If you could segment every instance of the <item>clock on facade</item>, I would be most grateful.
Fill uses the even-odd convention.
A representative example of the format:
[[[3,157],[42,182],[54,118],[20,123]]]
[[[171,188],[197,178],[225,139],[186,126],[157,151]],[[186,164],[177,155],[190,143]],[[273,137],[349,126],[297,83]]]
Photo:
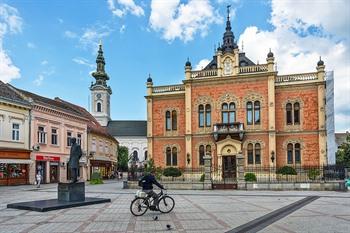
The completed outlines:
[[[228,75],[232,74],[232,61],[230,59],[226,59],[224,63],[224,75]]]
[[[99,99],[101,98],[101,94],[99,93],[95,96]]]

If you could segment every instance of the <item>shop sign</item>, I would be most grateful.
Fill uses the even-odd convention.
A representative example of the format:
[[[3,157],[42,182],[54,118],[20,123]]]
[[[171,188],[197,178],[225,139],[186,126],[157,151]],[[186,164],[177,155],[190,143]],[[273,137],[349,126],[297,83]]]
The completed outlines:
[[[36,158],[37,161],[58,161],[58,162],[60,161],[60,157],[56,157],[48,156],[37,155]]]

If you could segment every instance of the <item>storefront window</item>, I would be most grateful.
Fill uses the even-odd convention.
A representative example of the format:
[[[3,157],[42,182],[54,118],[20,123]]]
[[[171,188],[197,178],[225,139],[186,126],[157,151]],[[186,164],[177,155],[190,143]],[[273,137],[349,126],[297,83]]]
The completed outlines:
[[[1,163],[0,164],[0,179],[3,179],[7,177],[7,164]]]
[[[27,165],[25,164],[10,164],[0,163],[0,179],[26,179],[28,174],[27,167]]]

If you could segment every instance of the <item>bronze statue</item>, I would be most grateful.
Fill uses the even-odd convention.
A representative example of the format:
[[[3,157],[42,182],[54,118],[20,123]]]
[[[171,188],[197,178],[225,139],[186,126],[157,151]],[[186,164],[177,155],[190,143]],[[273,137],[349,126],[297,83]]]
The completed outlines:
[[[71,141],[72,143],[70,151],[69,166],[71,173],[71,181],[72,183],[76,183],[77,181],[79,165],[79,161],[82,155],[82,151],[80,145],[76,143],[76,138],[72,138]]]

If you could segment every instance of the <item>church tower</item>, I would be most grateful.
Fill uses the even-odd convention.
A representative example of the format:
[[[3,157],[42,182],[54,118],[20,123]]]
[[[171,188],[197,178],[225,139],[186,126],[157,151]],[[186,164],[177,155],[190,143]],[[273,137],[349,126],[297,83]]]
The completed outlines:
[[[110,96],[112,93],[111,87],[107,85],[107,80],[109,80],[109,77],[105,71],[105,61],[102,48],[102,44],[100,41],[98,53],[96,60],[97,68],[91,75],[95,78],[95,82],[96,83],[92,82],[90,87],[91,95],[91,113],[99,123],[103,126],[107,126],[108,122],[111,120],[110,115]]]

